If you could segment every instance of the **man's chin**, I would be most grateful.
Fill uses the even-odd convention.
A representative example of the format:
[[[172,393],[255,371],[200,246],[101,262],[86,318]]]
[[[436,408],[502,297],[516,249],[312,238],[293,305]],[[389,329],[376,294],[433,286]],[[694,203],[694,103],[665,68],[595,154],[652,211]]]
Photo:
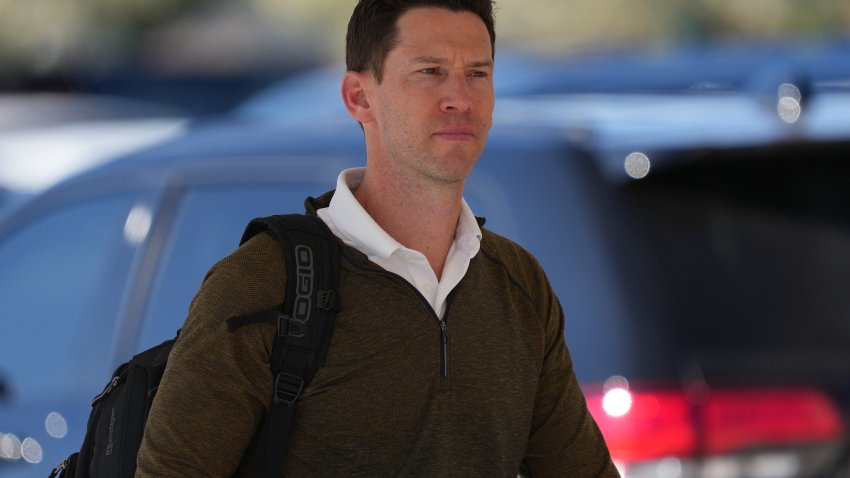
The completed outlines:
[[[468,164],[474,165],[478,161],[483,149],[479,144],[471,142],[453,142],[448,144],[444,144],[442,148],[437,148],[439,156],[443,158],[445,163]]]
[[[470,175],[478,159],[477,157],[470,157],[466,155],[459,157],[448,157],[434,164],[438,166],[432,171],[431,178],[447,185],[461,183]]]

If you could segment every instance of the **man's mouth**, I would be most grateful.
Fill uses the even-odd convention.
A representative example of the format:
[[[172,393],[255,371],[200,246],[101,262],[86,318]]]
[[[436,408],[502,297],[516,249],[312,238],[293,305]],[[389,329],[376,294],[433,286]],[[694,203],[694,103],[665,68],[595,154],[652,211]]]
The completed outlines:
[[[433,136],[441,140],[456,141],[470,141],[475,138],[475,134],[471,128],[461,127],[453,127],[451,128],[445,128],[437,131]]]

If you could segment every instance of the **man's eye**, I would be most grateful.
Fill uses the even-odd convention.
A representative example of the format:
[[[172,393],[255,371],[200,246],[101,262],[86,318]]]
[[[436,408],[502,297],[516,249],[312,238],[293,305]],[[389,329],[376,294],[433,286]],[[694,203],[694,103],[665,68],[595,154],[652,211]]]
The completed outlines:
[[[422,73],[430,75],[438,73],[437,72],[437,68],[423,68],[425,69],[420,69],[419,72]]]
[[[484,71],[475,70],[470,73],[470,76],[475,77],[481,78],[485,78],[489,76],[488,72]]]

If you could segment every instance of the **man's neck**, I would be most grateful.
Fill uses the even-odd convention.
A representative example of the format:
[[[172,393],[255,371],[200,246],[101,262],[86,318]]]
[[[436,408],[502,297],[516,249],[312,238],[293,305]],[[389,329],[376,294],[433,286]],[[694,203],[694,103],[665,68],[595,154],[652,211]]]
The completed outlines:
[[[450,248],[453,242],[461,209],[463,190],[463,183],[448,185],[439,185],[423,181],[409,181],[401,179],[398,175],[381,174],[376,170],[367,168],[364,180],[354,193],[356,199],[379,225],[392,237],[404,246],[423,253],[426,257],[439,281]]]

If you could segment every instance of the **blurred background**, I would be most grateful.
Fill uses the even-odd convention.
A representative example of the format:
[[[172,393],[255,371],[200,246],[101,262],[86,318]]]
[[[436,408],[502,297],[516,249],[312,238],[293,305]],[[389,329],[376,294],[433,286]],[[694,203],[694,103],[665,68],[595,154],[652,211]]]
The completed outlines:
[[[52,0],[3,0],[0,6],[0,92],[47,91],[118,94],[176,105],[191,114],[221,113],[257,89],[305,67],[343,61],[344,33],[352,3],[348,0],[144,0],[90,0],[71,2]],[[573,0],[537,0],[532,8],[522,0],[501,0],[497,7],[498,41],[499,49],[517,49],[554,58],[615,50],[661,50],[686,44],[793,41],[815,41],[846,37],[850,28],[850,3],[839,0],[644,0],[603,0],[588,2]]]
[[[172,137],[186,126],[185,120],[213,117],[240,109],[251,113],[279,107],[266,101],[248,101],[258,96],[282,94],[274,86],[298,73],[328,65],[340,72],[344,59],[344,38],[351,0],[90,0],[71,2],[52,0],[0,0],[0,151],[0,188],[31,191],[49,184],[69,172]],[[571,91],[597,91],[609,84],[608,91],[627,92],[631,87],[679,89],[700,84],[698,77],[668,81],[661,77],[679,75],[703,61],[687,52],[719,50],[720,63],[705,62],[704,68],[728,69],[723,56],[731,56],[739,69],[773,56],[781,60],[789,47],[811,51],[845,45],[850,31],[850,3],[839,0],[651,0],[639,1],[617,0],[538,0],[531,9],[522,0],[503,0],[497,3],[498,48],[503,64],[519,58],[537,60],[508,66],[510,73],[496,78],[512,87],[514,79],[519,78],[520,91],[529,92],[525,80],[542,61],[560,62],[573,59],[572,75],[561,78]],[[758,71],[747,77],[734,72],[733,88],[754,87]],[[601,58],[609,64],[582,77],[582,60],[594,62]],[[691,64],[664,62],[675,54],[693,57]],[[642,70],[652,64],[663,64],[664,72]],[[709,87],[729,88],[729,84],[704,80]],[[757,51],[756,56],[736,55],[735,51]],[[102,138],[94,144],[87,140],[95,134]],[[537,93],[547,89],[537,82]],[[326,74],[321,81],[335,82]]]
[[[833,478],[850,476],[850,237],[850,2],[843,0],[501,0],[497,2],[496,107],[493,132],[481,162],[467,184],[467,199],[492,229],[524,244],[542,263],[567,313],[566,337],[591,409],[625,478]],[[331,189],[339,169],[362,164],[362,136],[337,99],[346,27],[353,0],[0,0],[0,476],[43,476],[81,443],[91,400],[117,366],[135,353],[174,335],[207,268],[235,247],[243,227],[251,217],[298,210],[304,197]]]

